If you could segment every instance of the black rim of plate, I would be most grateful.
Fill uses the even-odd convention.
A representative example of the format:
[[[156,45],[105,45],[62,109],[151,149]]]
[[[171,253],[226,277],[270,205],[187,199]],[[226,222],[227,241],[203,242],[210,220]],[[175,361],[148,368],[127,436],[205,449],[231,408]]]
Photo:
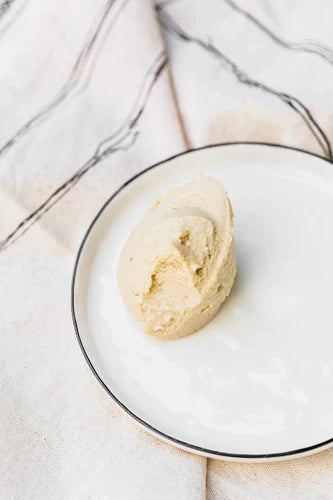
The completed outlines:
[[[98,374],[86,351],[81,338],[75,312],[75,282],[80,259],[83,249],[93,227],[106,208],[121,191],[139,177],[151,170],[169,161],[192,152],[213,148],[242,145],[262,146],[290,150],[313,156],[328,163],[332,166],[332,161],[317,154],[294,147],[286,146],[279,144],[250,141],[234,141],[236,142],[219,143],[191,149],[174,155],[159,162],[141,171],[133,176],[119,187],[106,201],[93,219],[84,235],[76,257],[73,271],[71,289],[71,309],[74,328],[79,345],[85,359],[92,372],[100,384],[118,406],[137,422],[157,436],[170,443],[191,451],[206,455],[235,459],[251,460],[261,460],[288,457],[305,454],[314,450],[327,447],[333,443],[333,437],[325,441],[302,448],[288,451],[264,454],[251,454],[231,453],[214,450],[192,444],[173,437],[161,431],[139,417],[123,404],[111,391]]]

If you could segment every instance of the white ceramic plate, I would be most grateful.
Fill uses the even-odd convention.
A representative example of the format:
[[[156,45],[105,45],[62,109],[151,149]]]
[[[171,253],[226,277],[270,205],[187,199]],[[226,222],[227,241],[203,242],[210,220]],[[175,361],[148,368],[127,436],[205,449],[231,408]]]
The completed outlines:
[[[120,407],[152,433],[178,446],[204,455],[236,460],[266,460],[290,457],[329,447],[333,441],[333,365],[333,165],[319,157],[301,151],[265,144],[240,143],[206,147],[176,156],[146,170],[126,183],[105,204],[92,222],[80,247],[73,276],[72,305],[74,324],[82,351],[96,377]],[[121,249],[129,234],[154,200],[163,193],[190,180],[200,172],[221,180],[229,193],[235,216],[235,244],[238,261],[238,276],[232,292],[215,319],[197,333],[176,341],[161,341],[145,335],[140,326],[125,309],[117,287],[116,270]]]

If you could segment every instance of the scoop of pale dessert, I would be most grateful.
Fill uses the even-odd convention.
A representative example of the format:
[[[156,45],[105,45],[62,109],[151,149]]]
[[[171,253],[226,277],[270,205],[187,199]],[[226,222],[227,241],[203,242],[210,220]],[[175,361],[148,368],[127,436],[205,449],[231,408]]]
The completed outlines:
[[[146,333],[165,339],[179,338],[196,331],[212,319],[231,290],[236,275],[236,261],[232,237],[233,227],[233,215],[229,199],[221,183],[211,177],[199,176],[189,183],[168,193],[154,204],[135,228],[123,248],[118,267],[118,278],[121,294],[126,305],[135,317],[143,323]]]

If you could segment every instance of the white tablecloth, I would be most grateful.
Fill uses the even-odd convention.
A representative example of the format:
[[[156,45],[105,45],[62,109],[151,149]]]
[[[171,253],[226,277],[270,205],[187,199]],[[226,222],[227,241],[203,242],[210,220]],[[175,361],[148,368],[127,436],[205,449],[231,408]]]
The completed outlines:
[[[0,436],[0,497],[6,499],[180,499],[331,499],[333,495],[333,449],[311,457],[273,464],[236,464],[210,460],[182,452],[152,438],[123,415],[93,378],[80,352],[73,331],[69,304],[71,274],[76,252],[88,223],[116,187],[134,173],[172,154],[209,143],[242,140],[268,141],[298,146],[330,158],[333,129],[333,4],[328,0],[255,0],[163,1],[156,9],[149,0],[9,0],[0,2],[0,226],[1,393]]]

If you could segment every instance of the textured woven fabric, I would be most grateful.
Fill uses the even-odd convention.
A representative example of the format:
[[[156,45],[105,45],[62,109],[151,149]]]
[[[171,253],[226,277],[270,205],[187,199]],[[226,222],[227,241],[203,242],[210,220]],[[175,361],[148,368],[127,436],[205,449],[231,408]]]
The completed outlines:
[[[269,141],[301,147],[330,158],[333,129],[333,57],[332,4],[327,0],[261,0],[208,0],[178,0],[161,2],[156,8],[149,0],[13,0],[0,3],[0,261],[1,359],[0,370],[1,397],[0,430],[0,498],[12,500],[31,499],[82,499],[143,500],[250,499],[331,499],[333,495],[333,449],[311,457],[271,464],[237,464],[210,460],[180,451],[149,436],[123,415],[93,378],[80,352],[73,331],[70,310],[70,284],[75,255],[88,224],[109,195],[130,176],[149,165],[188,148],[215,142],[239,140]]]

